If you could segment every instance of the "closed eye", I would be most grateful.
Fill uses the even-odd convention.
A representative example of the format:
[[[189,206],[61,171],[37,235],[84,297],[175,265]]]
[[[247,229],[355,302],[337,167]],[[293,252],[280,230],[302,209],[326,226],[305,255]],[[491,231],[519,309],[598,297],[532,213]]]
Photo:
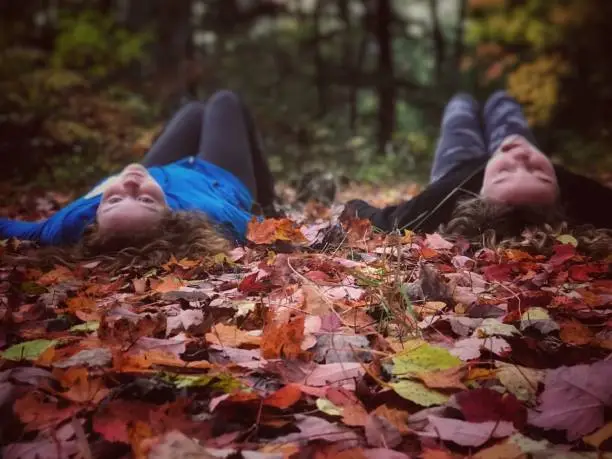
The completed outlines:
[[[148,204],[155,204],[156,202],[152,197],[148,196],[144,195],[146,196],[142,196],[138,197],[138,200],[141,202]]]
[[[106,203],[111,204],[115,204],[121,202],[123,198],[121,196],[115,195],[113,196],[112,196],[106,200]]]

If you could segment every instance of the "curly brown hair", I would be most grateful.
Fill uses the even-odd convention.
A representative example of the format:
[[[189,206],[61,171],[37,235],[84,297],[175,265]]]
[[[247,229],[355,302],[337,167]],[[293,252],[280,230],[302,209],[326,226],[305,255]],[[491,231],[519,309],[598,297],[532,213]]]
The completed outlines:
[[[462,237],[479,247],[494,248],[518,248],[544,254],[550,252],[559,235],[568,234],[576,238],[580,249],[595,257],[604,257],[612,253],[612,229],[598,229],[588,225],[570,227],[561,205],[557,203],[548,206],[536,205],[525,205],[519,206],[493,202],[474,196],[458,203],[449,222],[441,227],[441,233],[450,238]]]
[[[118,268],[131,267],[148,268],[164,264],[174,255],[177,260],[184,258],[195,259],[205,256],[228,252],[231,248],[231,244],[203,213],[194,211],[167,211],[158,225],[128,234],[105,234],[100,232],[96,224],[89,225],[80,241],[74,245],[65,247],[44,247],[36,250],[33,256],[11,257],[13,261],[22,261],[38,264],[49,264],[60,263],[70,267],[83,262],[100,261],[106,269],[112,270]]]

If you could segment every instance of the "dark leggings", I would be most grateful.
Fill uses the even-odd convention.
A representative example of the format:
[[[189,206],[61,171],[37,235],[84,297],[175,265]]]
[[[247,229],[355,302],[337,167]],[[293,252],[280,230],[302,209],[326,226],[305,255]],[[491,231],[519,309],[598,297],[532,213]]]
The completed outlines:
[[[496,91],[487,101],[483,110],[481,122],[479,105],[471,95],[461,93],[453,97],[447,105],[445,109],[441,125],[441,130],[431,171],[430,182],[435,182],[465,162],[479,158],[488,159],[499,147],[505,138],[512,135],[521,135],[536,146],[536,142],[519,103],[504,91]]]
[[[272,206],[274,198],[274,182],[261,146],[261,142],[251,114],[240,98],[231,91],[223,90],[215,93],[205,102],[191,102],[182,107],[172,118],[141,162],[145,167],[160,166],[168,164],[189,156],[197,156],[234,174],[247,188],[262,207]]]

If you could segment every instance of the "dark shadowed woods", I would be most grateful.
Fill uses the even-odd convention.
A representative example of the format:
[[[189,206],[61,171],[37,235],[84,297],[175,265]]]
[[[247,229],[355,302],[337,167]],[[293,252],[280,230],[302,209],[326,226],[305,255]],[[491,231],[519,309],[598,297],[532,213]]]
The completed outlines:
[[[523,102],[542,143],[559,160],[591,172],[610,164],[608,152],[612,65],[607,57],[610,3],[603,0],[576,1],[394,0],[213,0],[205,1],[127,0],[83,2],[57,1],[2,2],[0,13],[1,92],[0,152],[3,162],[1,181],[28,181],[55,188],[84,186],[143,153],[161,122],[186,100],[201,98],[222,87],[239,91],[255,112],[276,174],[282,179],[290,179],[305,168],[326,167],[354,180],[374,182],[426,176],[442,107],[456,90],[468,90],[484,98],[494,88],[506,87]]]

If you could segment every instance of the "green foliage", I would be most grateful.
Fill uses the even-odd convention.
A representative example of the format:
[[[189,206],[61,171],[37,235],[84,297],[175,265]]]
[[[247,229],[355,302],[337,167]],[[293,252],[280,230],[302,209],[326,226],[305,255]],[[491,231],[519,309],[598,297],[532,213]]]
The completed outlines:
[[[134,141],[141,130],[138,126],[141,115],[153,113],[148,105],[142,103],[142,98],[128,91],[118,89],[110,84],[102,90],[97,88],[101,78],[107,77],[144,57],[145,34],[132,34],[116,26],[110,16],[87,10],[74,16],[62,15],[55,47],[49,53],[35,48],[15,46],[0,51],[0,113],[5,113],[5,122],[0,124],[0,136],[10,137],[10,151],[0,153],[11,156],[11,161],[0,172],[0,178],[16,181],[36,181],[38,185],[81,190],[123,165]]]
[[[45,351],[49,348],[55,346],[58,342],[54,340],[38,339],[36,340],[28,341],[13,345],[7,349],[2,354],[2,359],[17,361],[24,360],[35,360]]]
[[[51,62],[55,67],[75,69],[84,72],[89,78],[103,78],[136,62],[142,61],[145,56],[145,48],[151,40],[151,34],[145,32],[141,33],[133,33],[124,28],[118,26],[115,20],[109,15],[105,15],[96,11],[86,10],[74,15],[64,14],[59,22],[58,33],[51,58]]]
[[[475,51],[471,62],[480,75],[482,85],[504,85],[523,105],[530,124],[539,128],[540,138],[546,139],[545,148],[572,165],[585,164],[607,160],[611,139],[608,130],[612,109],[612,92],[609,85],[612,80],[612,66],[608,58],[610,43],[609,35],[612,3],[606,0],[567,0],[554,2],[549,0],[527,0],[519,2],[508,2],[501,0],[481,0],[476,3],[467,31],[467,40]]]

